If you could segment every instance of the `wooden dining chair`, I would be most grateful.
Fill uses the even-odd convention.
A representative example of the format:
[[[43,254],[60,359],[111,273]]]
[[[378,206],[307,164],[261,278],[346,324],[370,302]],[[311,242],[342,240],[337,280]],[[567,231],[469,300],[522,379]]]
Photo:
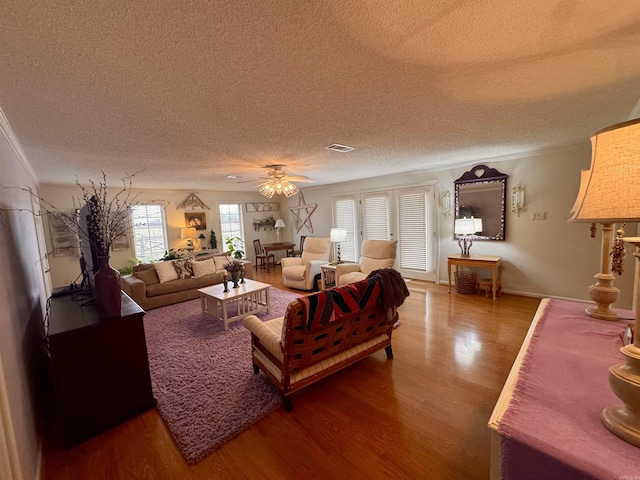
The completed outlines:
[[[290,252],[289,252],[288,256],[294,257],[298,257],[301,256],[303,250],[304,242],[307,237],[308,236],[301,236],[300,239],[300,246],[299,250],[294,250]]]
[[[266,269],[269,261],[271,261],[271,265],[275,266],[275,254],[271,253],[267,256],[264,252],[259,239],[253,240],[253,242],[256,259],[256,268],[261,268]]]

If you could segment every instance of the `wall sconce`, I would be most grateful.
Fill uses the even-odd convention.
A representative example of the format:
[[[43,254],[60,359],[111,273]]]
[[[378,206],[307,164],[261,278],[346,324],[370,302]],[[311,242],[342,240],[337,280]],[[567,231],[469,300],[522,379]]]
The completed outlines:
[[[443,216],[450,216],[451,214],[451,192],[447,190],[441,193],[441,206],[442,212],[441,212]]]
[[[526,187],[522,185],[517,185],[512,188],[512,207],[511,211],[519,217],[521,212],[524,211],[525,199],[525,191]]]

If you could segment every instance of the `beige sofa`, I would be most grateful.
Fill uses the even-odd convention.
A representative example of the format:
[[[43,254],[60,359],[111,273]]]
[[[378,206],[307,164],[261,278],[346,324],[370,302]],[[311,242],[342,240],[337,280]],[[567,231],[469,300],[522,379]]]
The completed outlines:
[[[198,289],[221,283],[223,278],[222,273],[224,264],[231,260],[224,252],[223,254],[198,256],[191,259],[183,259],[176,261],[167,261],[156,264],[142,264],[135,266],[132,274],[121,276],[121,289],[145,310],[148,310],[184,301],[199,298]],[[192,267],[200,276],[190,276],[181,269],[182,264],[187,261],[198,263],[197,267]],[[177,266],[183,278],[167,280],[166,272]],[[253,280],[253,264],[248,261],[243,261],[245,268],[245,277]]]
[[[399,272],[388,270],[375,272],[371,277],[353,284],[322,291],[295,299],[288,305],[284,316],[264,322],[252,314],[245,318],[243,324],[252,334],[252,358],[255,374],[262,370],[279,389],[283,395],[285,410],[292,411],[290,395],[308,385],[352,364],[381,349],[386,349],[387,358],[392,358],[391,338],[394,324],[398,319],[397,308],[410,293]]]

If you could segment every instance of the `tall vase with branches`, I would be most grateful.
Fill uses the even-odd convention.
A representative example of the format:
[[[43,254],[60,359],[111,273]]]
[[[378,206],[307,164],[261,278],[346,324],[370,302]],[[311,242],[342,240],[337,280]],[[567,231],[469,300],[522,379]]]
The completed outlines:
[[[130,222],[131,208],[136,202],[137,195],[132,195],[132,175],[122,177],[122,185],[113,196],[109,194],[106,174],[102,171],[102,178],[98,183],[89,179],[88,186],[82,185],[77,177],[74,184],[80,188],[81,198],[73,197],[74,212],[70,213],[61,210],[26,187],[2,187],[13,188],[24,191],[37,200],[42,210],[37,215],[54,215],[64,223],[80,240],[91,247],[100,261],[101,267],[95,275],[95,294],[100,314],[105,317],[120,316],[121,298],[119,272],[109,266],[110,249],[115,240],[122,235],[126,235],[131,227]],[[82,205],[88,205],[89,216],[81,221],[80,213]]]

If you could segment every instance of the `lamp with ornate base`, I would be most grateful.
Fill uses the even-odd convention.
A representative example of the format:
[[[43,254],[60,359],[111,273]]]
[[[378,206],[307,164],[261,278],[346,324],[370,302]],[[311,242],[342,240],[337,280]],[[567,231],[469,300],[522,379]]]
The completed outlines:
[[[619,349],[626,356],[626,363],[609,367],[609,383],[616,396],[624,402],[623,406],[605,408],[602,412],[602,421],[606,428],[619,437],[636,446],[640,447],[640,337],[637,330],[640,325],[640,237],[628,237],[623,240],[636,246],[634,254],[636,258],[635,299],[635,327],[634,342]]]
[[[195,247],[192,239],[197,238],[196,228],[191,227],[181,228],[181,239],[187,239],[186,246],[186,251],[193,251]]]
[[[637,221],[640,217],[640,118],[598,131],[591,137],[592,149],[591,169],[582,172],[580,190],[573,207],[570,222],[602,223],[602,238],[600,272],[594,276],[596,284],[589,287],[590,296],[596,305],[585,309],[588,316],[604,320],[615,321],[619,319],[618,315],[611,309],[611,305],[618,299],[619,289],[613,286],[614,278],[611,269],[611,249],[613,224],[622,222]]]
[[[592,147],[592,157],[590,170],[582,172],[580,190],[572,211],[573,215],[569,221],[599,223],[603,225],[603,234],[601,254],[601,271],[595,277],[598,282],[589,289],[596,306],[587,309],[586,314],[595,318],[607,320],[618,320],[618,315],[609,308],[617,300],[619,289],[612,286],[611,255],[619,255],[613,265],[619,264],[625,252],[619,247],[612,249],[611,240],[614,223],[640,221],[640,118],[599,130],[591,137]],[[634,285],[634,300],[636,333],[632,344],[622,347],[621,352],[626,356],[626,364],[609,367],[609,382],[613,391],[625,405],[605,408],[600,415],[604,426],[614,434],[631,444],[640,447],[640,340],[636,330],[640,323],[640,242],[640,238],[622,238],[627,242],[636,246],[636,273]]]
[[[343,263],[341,259],[340,248],[340,242],[347,241],[347,233],[346,229],[342,228],[332,228],[330,231],[330,241],[337,244],[337,257],[336,264],[340,264]]]
[[[454,233],[461,237],[458,242],[461,249],[461,256],[470,256],[469,251],[472,245],[472,235],[482,231],[482,219],[472,217],[470,218],[466,218],[456,219],[454,223]]]

